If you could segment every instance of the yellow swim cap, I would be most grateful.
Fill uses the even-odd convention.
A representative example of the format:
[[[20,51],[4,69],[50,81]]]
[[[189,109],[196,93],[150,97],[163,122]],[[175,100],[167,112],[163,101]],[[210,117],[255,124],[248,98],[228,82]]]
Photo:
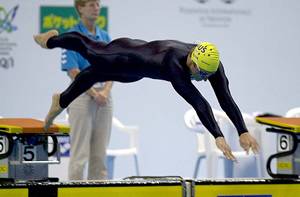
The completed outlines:
[[[194,49],[191,55],[191,60],[197,65],[199,69],[203,71],[212,73],[216,71],[217,71],[219,64],[219,54],[218,50],[214,44],[207,42],[201,42],[203,43],[199,43]]]

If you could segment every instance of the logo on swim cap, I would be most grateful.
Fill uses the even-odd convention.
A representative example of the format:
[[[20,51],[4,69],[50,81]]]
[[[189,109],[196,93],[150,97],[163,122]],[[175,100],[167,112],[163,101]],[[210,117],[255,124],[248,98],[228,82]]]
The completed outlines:
[[[208,72],[213,72],[217,71],[219,64],[219,54],[218,50],[214,44],[207,42],[202,42],[195,47],[191,55],[191,60],[197,65],[199,69]]]

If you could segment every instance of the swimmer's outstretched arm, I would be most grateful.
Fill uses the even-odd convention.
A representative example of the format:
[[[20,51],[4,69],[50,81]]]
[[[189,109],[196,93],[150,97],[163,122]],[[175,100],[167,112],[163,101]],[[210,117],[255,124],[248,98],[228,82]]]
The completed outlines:
[[[212,109],[209,104],[192,83],[190,77],[190,75],[182,71],[182,66],[175,66],[180,63],[174,58],[170,58],[170,62],[167,63],[174,64],[169,74],[172,85],[178,94],[184,98],[195,110],[198,116],[202,123],[215,138],[217,147],[221,150],[226,158],[231,160],[236,161],[236,159],[232,153],[230,146],[226,142],[222,133],[213,115]]]
[[[251,136],[247,129],[245,124],[241,113],[237,105],[231,95],[229,88],[229,82],[225,74],[223,66],[221,62],[218,71],[213,75],[209,78],[209,80],[213,88],[218,100],[221,107],[225,112],[235,126],[237,130],[240,137],[240,144],[243,149],[248,153],[251,148],[254,153],[259,153],[259,146],[255,139]]]
[[[174,88],[177,92],[179,94],[189,103],[190,103],[195,110],[198,116],[202,123],[215,138],[217,147],[221,150],[226,158],[231,160],[236,161],[236,159],[232,153],[230,146],[226,143],[225,139],[215,119],[211,108],[207,101],[204,98],[199,92],[195,86],[190,82],[191,83],[186,83],[183,88],[182,82],[181,81],[180,85],[176,85],[176,83],[172,83],[172,84]]]

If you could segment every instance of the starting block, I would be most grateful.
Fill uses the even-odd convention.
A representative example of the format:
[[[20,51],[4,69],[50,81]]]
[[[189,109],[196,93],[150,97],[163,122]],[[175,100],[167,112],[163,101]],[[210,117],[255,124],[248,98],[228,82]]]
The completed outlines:
[[[267,171],[270,176],[274,178],[291,178],[298,179],[300,176],[300,148],[297,147],[300,142],[300,118],[290,118],[275,116],[259,116],[255,118],[257,122],[269,126],[265,131],[278,133],[277,142],[277,149],[278,153],[272,155],[268,158],[267,163]],[[273,159],[277,159],[277,173],[273,173],[271,169],[271,162]]]
[[[44,132],[43,127],[44,122],[36,119],[26,118],[0,118],[0,180],[48,180],[48,164],[60,164],[60,147],[58,143],[57,137],[68,135],[69,131],[69,127],[67,126],[55,124],[50,127],[49,132]],[[50,144],[52,146],[51,152],[49,150]],[[54,158],[53,160],[48,160],[49,157]]]

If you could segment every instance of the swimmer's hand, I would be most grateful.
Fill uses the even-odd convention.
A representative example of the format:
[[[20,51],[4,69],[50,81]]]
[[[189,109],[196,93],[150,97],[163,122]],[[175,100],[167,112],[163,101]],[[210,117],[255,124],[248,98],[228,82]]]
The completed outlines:
[[[237,160],[233,154],[230,147],[226,142],[224,138],[225,137],[217,137],[215,141],[216,142],[216,146],[217,146],[219,150],[221,150],[225,157],[230,160],[237,162]]]
[[[251,136],[249,132],[244,132],[246,133],[241,134],[239,140],[240,141],[240,145],[247,153],[248,155],[251,148],[251,150],[252,150],[254,154],[258,154],[259,150],[259,146],[255,138]]]

